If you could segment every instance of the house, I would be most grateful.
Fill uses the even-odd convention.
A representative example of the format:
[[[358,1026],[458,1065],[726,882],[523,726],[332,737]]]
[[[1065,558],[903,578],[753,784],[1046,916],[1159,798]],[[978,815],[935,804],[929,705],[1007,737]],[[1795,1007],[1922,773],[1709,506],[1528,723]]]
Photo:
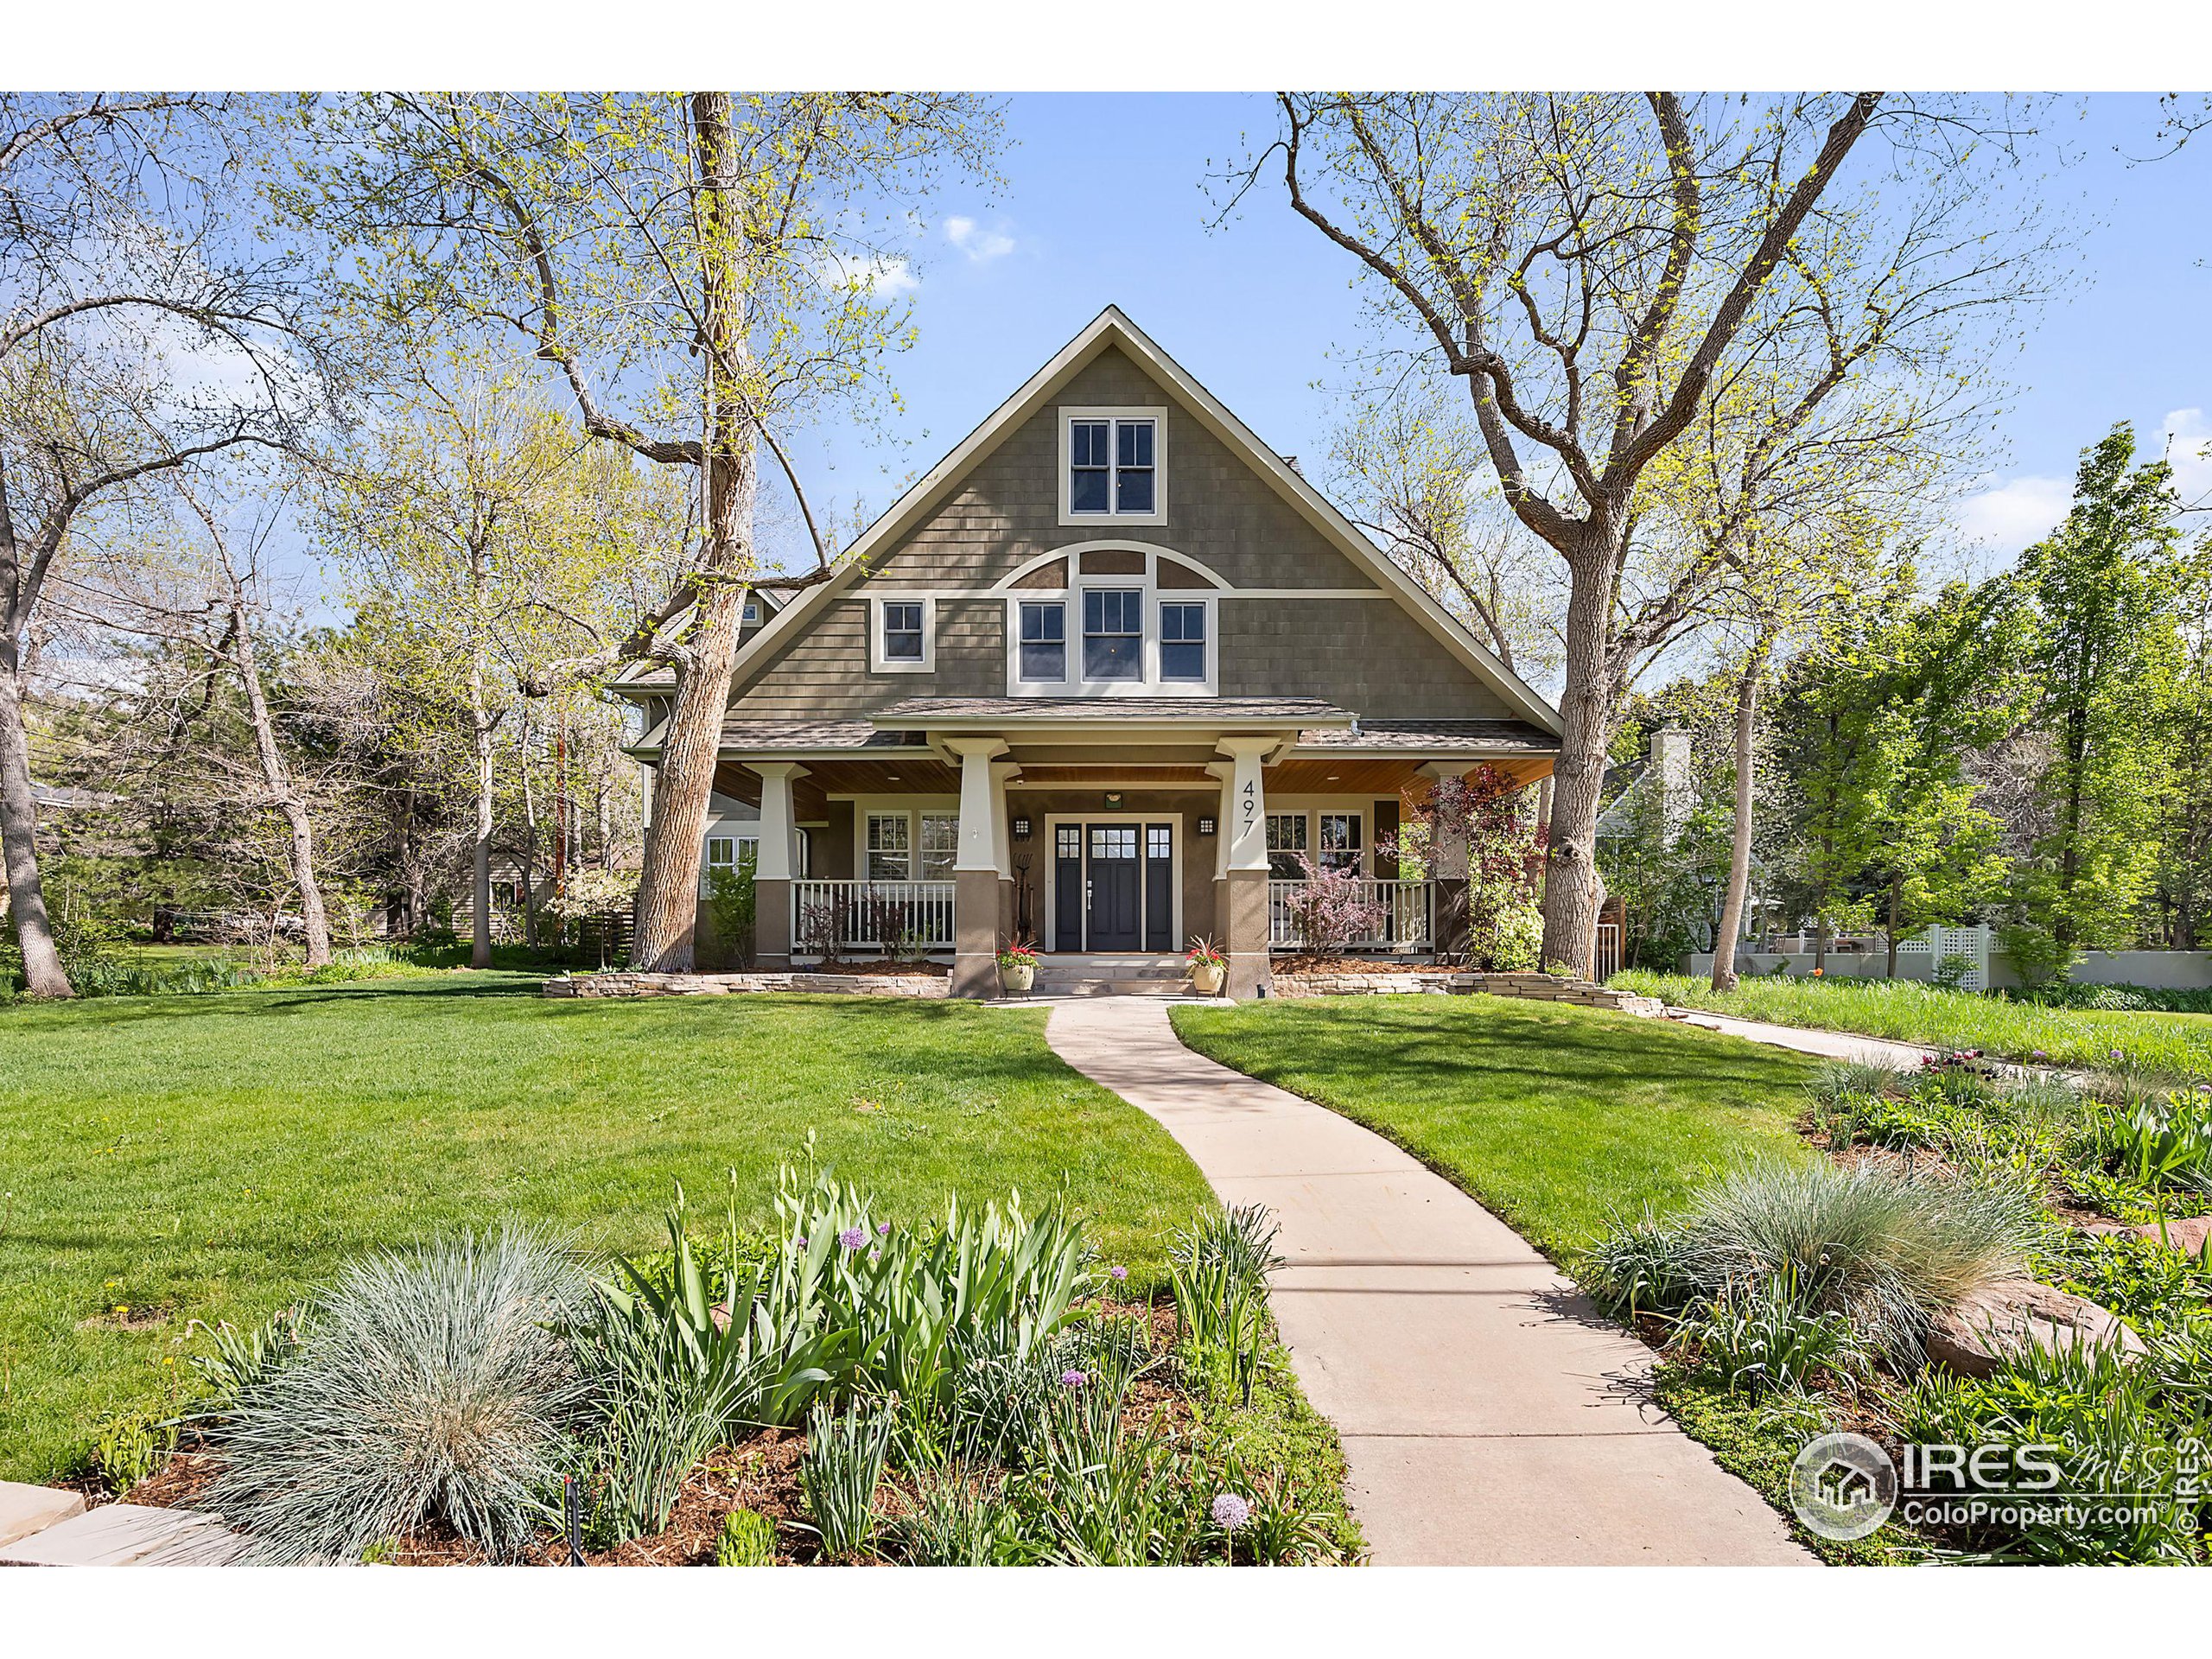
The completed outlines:
[[[1284,902],[1307,854],[1319,866],[1357,871],[1389,916],[1373,947],[1427,957],[1465,948],[1465,880],[1402,881],[1387,854],[1408,787],[1487,762],[1522,784],[1549,774],[1558,749],[1558,715],[1121,312],[1109,307],[863,533],[831,580],[800,590],[744,631],[722,739],[715,840],[740,823],[757,836],[757,939],[763,968],[806,957],[834,925],[844,946],[916,946],[950,955],[955,995],[994,995],[998,943],[1027,936],[1049,953],[1164,955],[1210,934],[1228,951],[1232,995],[1265,991],[1271,953],[1293,944]],[[642,707],[645,728],[632,752],[651,769],[675,687],[666,670],[645,668],[615,687]]]

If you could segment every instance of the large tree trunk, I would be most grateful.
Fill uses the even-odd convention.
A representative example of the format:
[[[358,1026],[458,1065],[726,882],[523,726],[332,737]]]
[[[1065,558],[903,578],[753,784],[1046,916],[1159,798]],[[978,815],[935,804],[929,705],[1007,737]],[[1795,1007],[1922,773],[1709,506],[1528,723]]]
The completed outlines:
[[[689,971],[692,969],[703,838],[751,564],[750,530],[756,480],[754,435],[742,416],[742,391],[734,379],[743,355],[746,302],[737,227],[727,216],[739,196],[729,93],[707,92],[692,96],[702,220],[707,230],[702,285],[708,406],[703,461],[705,556],[696,614],[655,778],[653,820],[638,898],[633,965],[646,971]]]
[[[1712,982],[1714,990],[1732,991],[1738,988],[1738,948],[1747,893],[1753,817],[1753,749],[1758,693],[1770,646],[1763,638],[1748,657],[1738,687],[1735,743],[1736,770],[1730,873],[1721,913],[1715,937]]]
[[[74,991],[61,964],[42,892],[35,854],[35,811],[31,792],[28,736],[22,706],[16,644],[12,637],[0,639],[0,846],[3,846],[11,914],[29,995],[41,998],[68,998]]]
[[[1561,749],[1555,772],[1543,900],[1542,966],[1562,963],[1577,973],[1588,974],[1593,966],[1596,920],[1603,893],[1595,861],[1596,832],[1614,712],[1613,666],[1610,647],[1611,594],[1609,583],[1575,563],[1567,620],[1566,681],[1561,701]]]
[[[313,827],[304,803],[294,787],[276,736],[259,671],[250,614],[234,575],[232,578],[231,622],[235,644],[233,663],[246,696],[251,725],[264,785],[289,830],[288,857],[293,879],[300,892],[308,969],[319,968],[331,962],[332,943],[326,907],[315,872]]]

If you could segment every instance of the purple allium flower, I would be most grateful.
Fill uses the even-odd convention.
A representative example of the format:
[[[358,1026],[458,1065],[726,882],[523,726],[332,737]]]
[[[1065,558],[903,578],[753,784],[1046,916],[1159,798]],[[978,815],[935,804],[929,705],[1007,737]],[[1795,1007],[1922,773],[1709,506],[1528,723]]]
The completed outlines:
[[[848,1229],[839,1234],[839,1243],[849,1250],[858,1250],[868,1241],[866,1228],[857,1225]]]
[[[2122,1052],[2119,1049],[2114,1048],[2109,1051],[2109,1057],[2116,1061],[2124,1058]]]
[[[868,1258],[868,1262],[872,1265],[877,1264],[880,1259],[880,1251],[871,1250]]]
[[[2047,1059],[2048,1056],[2045,1051],[2037,1049],[2031,1052],[2031,1058],[2039,1061]]]
[[[1128,1271],[1125,1266],[1117,1264],[1109,1268],[1109,1277],[1116,1282],[1125,1281],[1128,1275]]]
[[[892,1230],[892,1224],[887,1221],[878,1224],[877,1231],[879,1235],[887,1236]]]
[[[1233,1533],[1249,1519],[1250,1507],[1247,1499],[1235,1493],[1223,1492],[1214,1497],[1211,1507],[1211,1515],[1213,1521],[1225,1531]]]
[[[803,1249],[807,1248],[809,1241],[806,1236],[802,1235],[798,1237],[797,1242],[798,1247]]]
[[[1064,1372],[1060,1380],[1064,1386],[1074,1389],[1079,1389],[1086,1386],[1090,1379],[1085,1372],[1078,1369],[1071,1368]]]

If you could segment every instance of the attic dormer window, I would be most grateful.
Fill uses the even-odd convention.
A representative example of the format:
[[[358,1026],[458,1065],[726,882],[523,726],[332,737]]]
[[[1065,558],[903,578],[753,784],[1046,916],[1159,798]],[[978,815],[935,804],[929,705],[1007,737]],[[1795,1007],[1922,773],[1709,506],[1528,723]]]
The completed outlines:
[[[1155,409],[1079,409],[1062,410],[1062,522],[1102,520],[1154,524],[1165,523],[1165,411]]]

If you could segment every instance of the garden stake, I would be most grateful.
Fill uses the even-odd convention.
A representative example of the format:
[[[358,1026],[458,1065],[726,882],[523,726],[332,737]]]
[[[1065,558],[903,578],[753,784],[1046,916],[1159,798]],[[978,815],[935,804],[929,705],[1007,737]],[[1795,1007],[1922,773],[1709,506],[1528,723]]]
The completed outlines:
[[[580,1567],[584,1564],[580,1548],[581,1516],[580,1498],[575,1477],[571,1475],[563,1475],[564,1503],[570,1566]]]

